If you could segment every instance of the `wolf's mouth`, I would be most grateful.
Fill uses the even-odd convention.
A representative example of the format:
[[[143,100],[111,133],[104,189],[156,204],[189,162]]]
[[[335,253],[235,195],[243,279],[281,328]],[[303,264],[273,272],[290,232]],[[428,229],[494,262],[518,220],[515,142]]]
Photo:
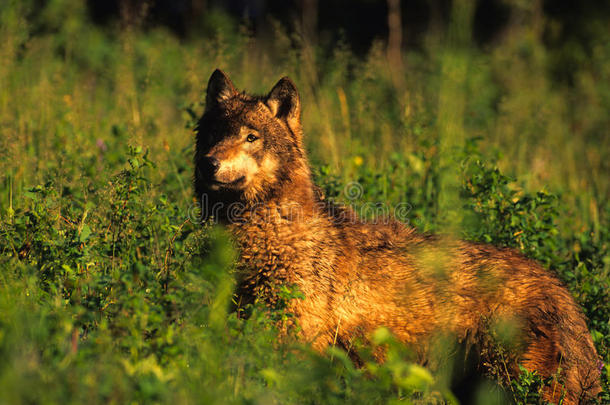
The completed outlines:
[[[238,178],[237,179],[230,182],[224,182],[212,179],[211,181],[212,185],[216,186],[220,188],[231,188],[239,185],[240,184],[245,180],[245,176],[242,176]]]

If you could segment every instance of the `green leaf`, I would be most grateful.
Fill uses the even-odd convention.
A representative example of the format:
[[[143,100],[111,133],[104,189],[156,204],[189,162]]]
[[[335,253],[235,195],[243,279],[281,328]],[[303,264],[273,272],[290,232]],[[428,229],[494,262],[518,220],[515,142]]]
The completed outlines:
[[[86,224],[83,224],[79,237],[80,242],[84,242],[88,239],[92,232],[90,227]]]

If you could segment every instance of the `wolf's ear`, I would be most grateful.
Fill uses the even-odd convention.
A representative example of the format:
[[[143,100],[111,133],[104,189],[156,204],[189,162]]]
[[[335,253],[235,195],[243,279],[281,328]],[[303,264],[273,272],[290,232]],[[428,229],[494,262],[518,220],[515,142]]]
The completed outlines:
[[[206,111],[222,102],[227,100],[234,96],[237,92],[233,84],[227,75],[223,71],[216,69],[211,76],[208,83],[206,99]]]
[[[295,85],[289,78],[284,77],[275,85],[267,97],[266,103],[273,115],[281,119],[285,119],[291,130],[296,133],[300,133],[300,112],[301,110],[299,96]]]

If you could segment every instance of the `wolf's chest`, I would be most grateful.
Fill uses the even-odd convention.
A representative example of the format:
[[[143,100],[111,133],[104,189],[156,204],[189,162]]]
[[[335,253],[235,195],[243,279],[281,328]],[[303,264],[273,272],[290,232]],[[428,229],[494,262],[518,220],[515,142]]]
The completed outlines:
[[[236,227],[232,230],[239,248],[240,259],[238,265],[238,293],[255,298],[263,296],[266,301],[274,301],[278,290],[285,286],[294,286],[301,288],[312,281],[320,256],[320,233],[313,230],[310,222],[292,222],[276,218],[270,221],[268,217],[263,220],[254,220]]]

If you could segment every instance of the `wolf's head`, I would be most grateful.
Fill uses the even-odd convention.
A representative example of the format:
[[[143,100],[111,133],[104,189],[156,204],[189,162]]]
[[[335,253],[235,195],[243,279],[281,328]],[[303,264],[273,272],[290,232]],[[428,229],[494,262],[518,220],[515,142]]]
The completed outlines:
[[[209,80],[207,91],[205,111],[198,124],[195,160],[195,188],[199,198],[204,194],[211,195],[213,199],[228,202],[234,201],[253,202],[264,201],[272,196],[294,173],[308,171],[302,146],[302,132],[300,120],[300,102],[296,87],[290,79],[282,78],[266,96],[252,96],[238,92],[226,74],[216,69]]]

